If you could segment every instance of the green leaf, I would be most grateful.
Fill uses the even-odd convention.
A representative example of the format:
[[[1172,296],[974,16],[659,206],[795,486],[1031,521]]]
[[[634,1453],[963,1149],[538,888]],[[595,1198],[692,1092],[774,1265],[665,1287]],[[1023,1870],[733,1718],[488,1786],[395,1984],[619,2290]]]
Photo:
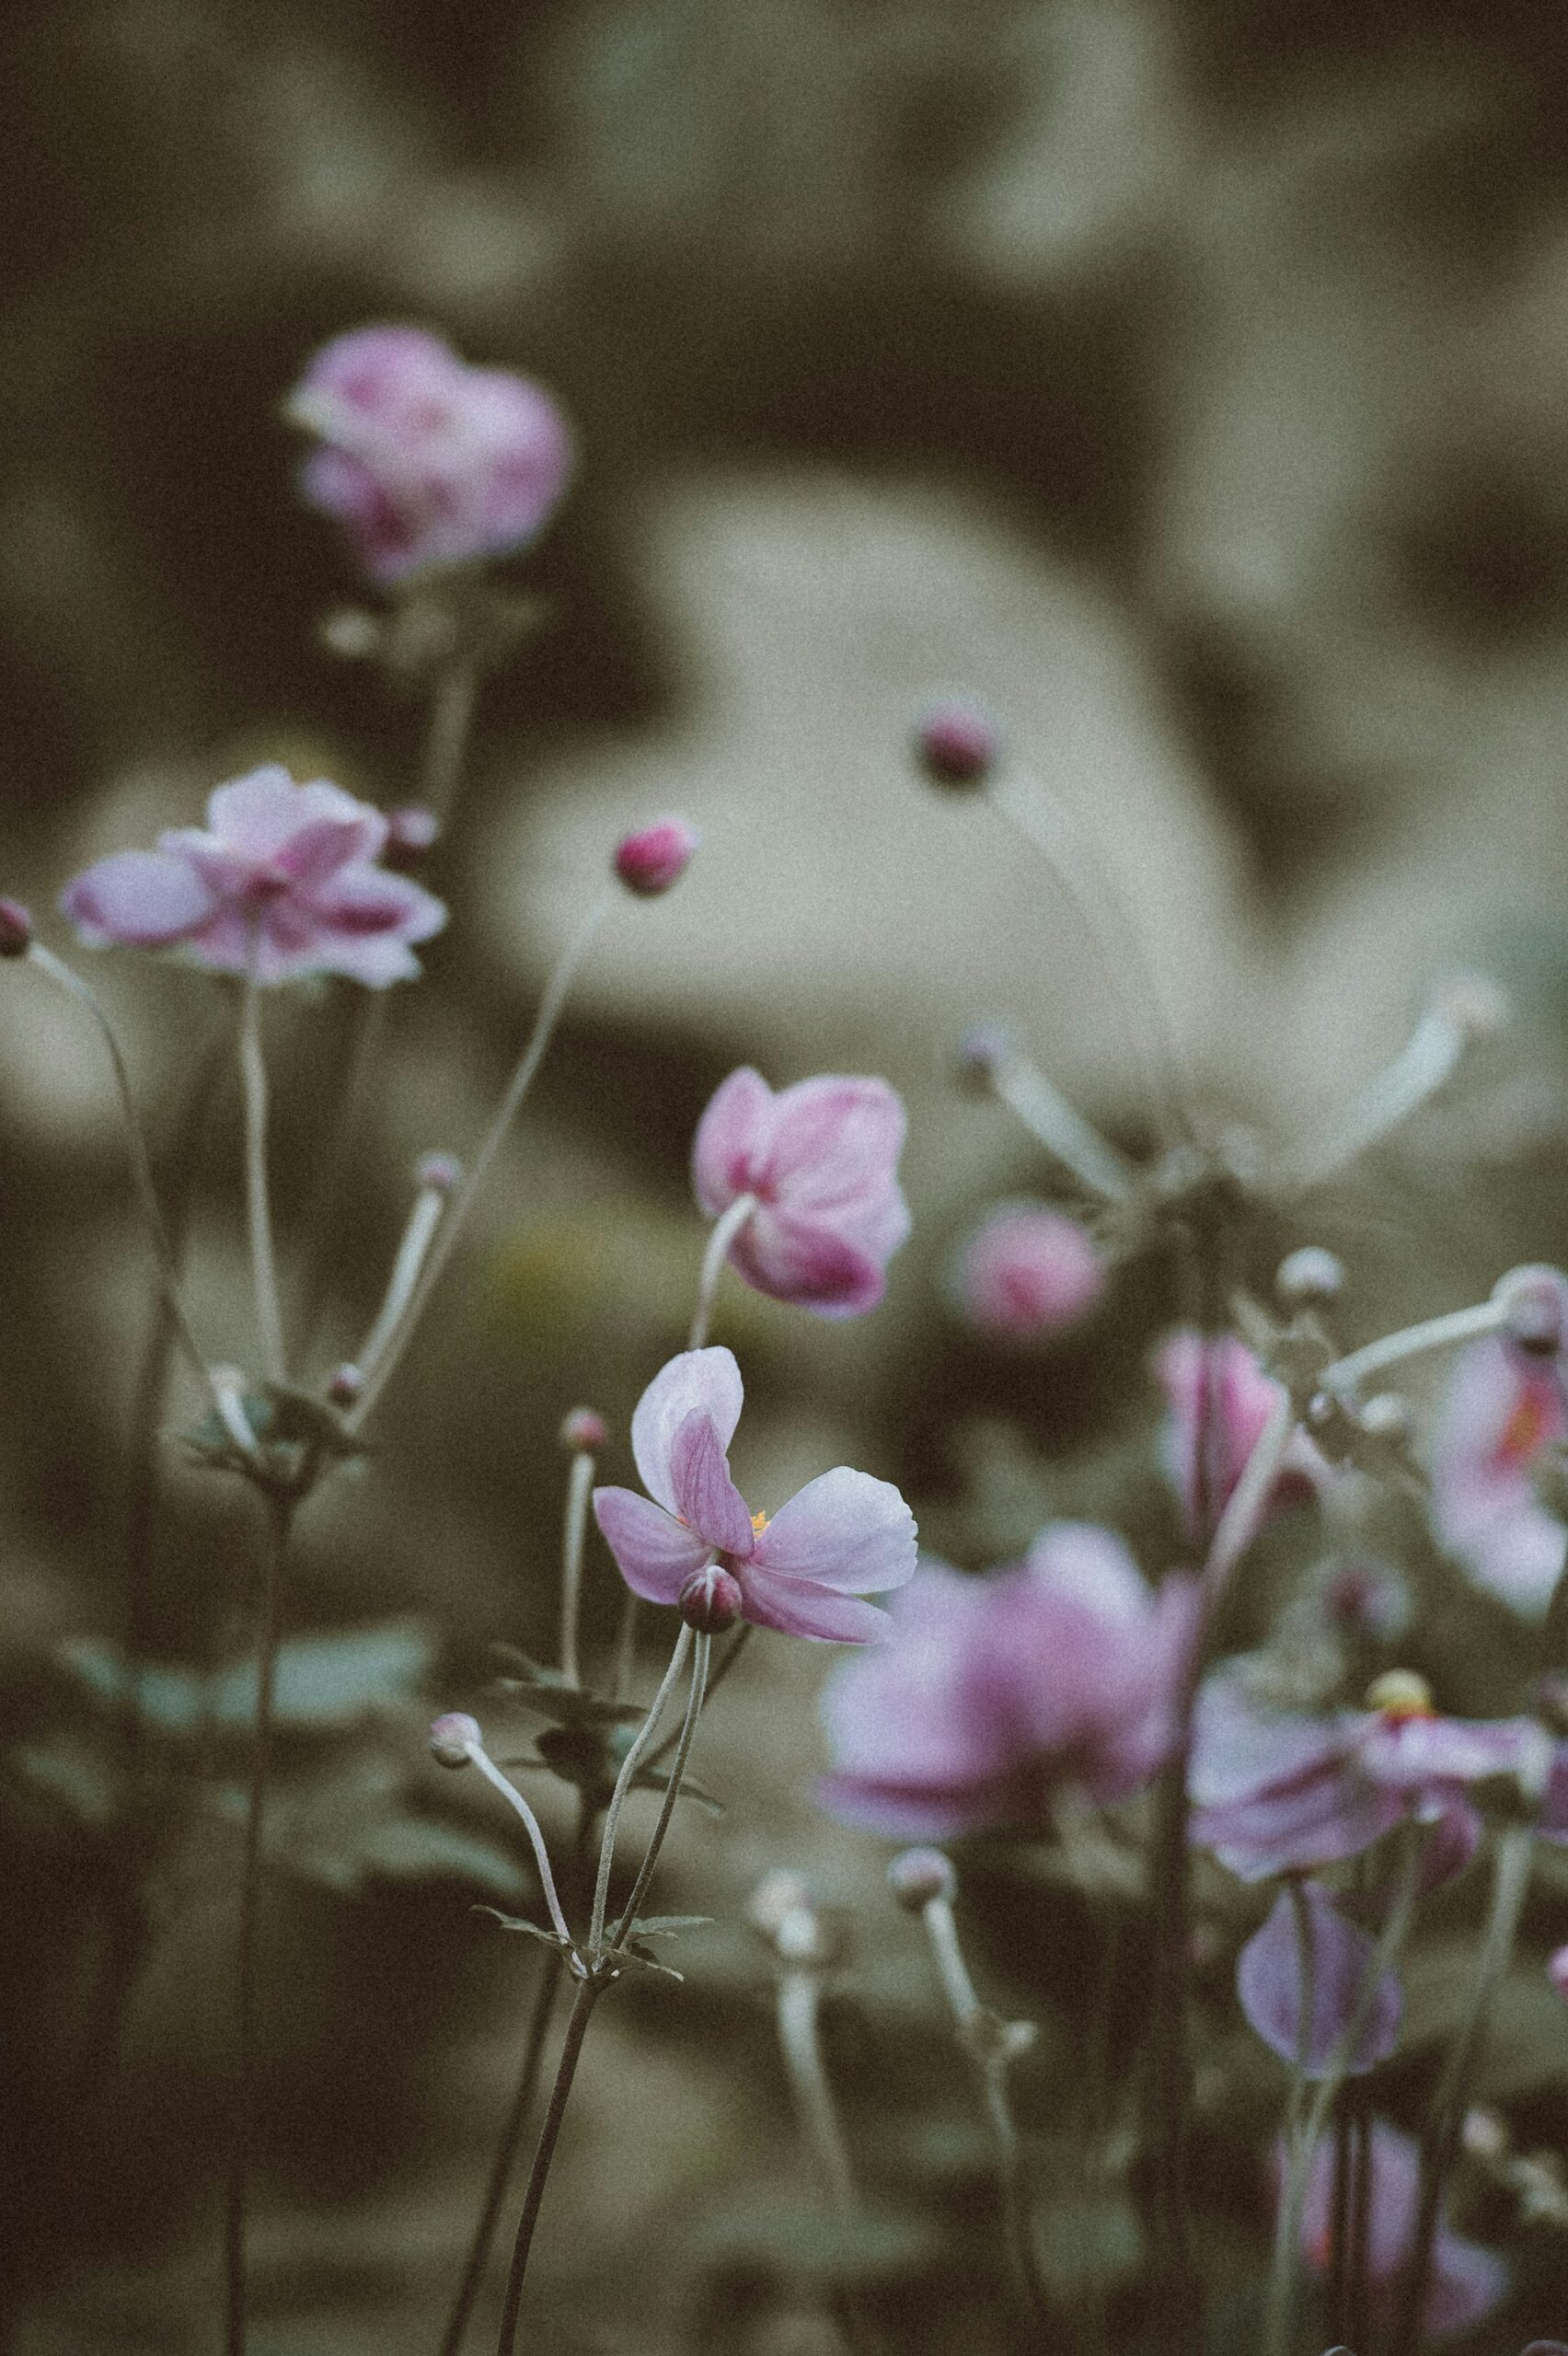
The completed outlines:
[[[638,1917],[630,1926],[630,1935],[642,1937],[674,1936],[686,1930],[709,1924],[715,1918],[703,1915],[663,1915],[651,1917]]]
[[[355,1630],[305,1634],[287,1640],[279,1649],[274,1685],[274,1717],[281,1727],[320,1732],[340,1729],[384,1706],[416,1694],[433,1664],[434,1647],[429,1629],[415,1620],[398,1620]],[[255,1720],[258,1673],[252,1660],[208,1672],[159,1662],[130,1666],[118,1647],[99,1639],[69,1640],[56,1657],[91,1697],[116,1709],[134,1705],[149,1728],[171,1737],[248,1734]]]
[[[8,1753],[12,1764],[25,1780],[64,1808],[82,1824],[95,1831],[104,1830],[114,1820],[116,1809],[114,1787],[101,1762],[84,1753],[23,1744]]]
[[[507,1663],[510,1671],[499,1680],[504,1689],[559,1727],[571,1729],[640,1724],[646,1713],[638,1703],[618,1702],[570,1682],[559,1669],[538,1663],[511,1645],[493,1645],[491,1654]]]

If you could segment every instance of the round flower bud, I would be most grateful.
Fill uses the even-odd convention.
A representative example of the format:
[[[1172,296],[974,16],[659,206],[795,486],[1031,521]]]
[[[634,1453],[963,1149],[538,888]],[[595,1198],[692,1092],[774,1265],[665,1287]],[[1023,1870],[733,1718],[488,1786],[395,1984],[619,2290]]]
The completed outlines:
[[[434,811],[423,805],[408,805],[386,813],[387,837],[383,855],[386,864],[400,872],[415,866],[432,850],[441,833],[440,822]]]
[[[890,1863],[887,1870],[888,1885],[898,1903],[911,1912],[918,1912],[935,1900],[951,1900],[956,1888],[956,1877],[950,1861],[942,1852],[928,1845],[905,1850]]]
[[[781,1923],[793,1913],[814,1909],[812,1889],[803,1877],[790,1869],[778,1868],[768,1873],[754,1890],[746,1910],[752,1924],[768,1937],[775,1937]]]
[[[699,835],[684,817],[671,816],[652,822],[623,838],[615,852],[614,866],[617,876],[630,891],[643,897],[663,894],[681,877],[699,844]]]
[[[367,660],[380,653],[384,635],[382,623],[374,614],[363,608],[346,607],[329,612],[320,622],[318,634],[321,643],[331,653],[346,660]]]
[[[468,1763],[469,1746],[482,1744],[482,1731],[477,1720],[467,1713],[453,1712],[436,1717],[430,1729],[429,1746],[433,1757],[444,1767],[457,1769]]]
[[[1505,1312],[1505,1337],[1519,1348],[1533,1355],[1551,1357],[1562,1347],[1568,1326],[1568,1279],[1550,1265],[1529,1265],[1508,1272],[1493,1288],[1492,1299]]]
[[[333,1405],[345,1408],[354,1404],[362,1393],[364,1379],[363,1370],[352,1362],[344,1362],[335,1369],[327,1383],[327,1395]]]
[[[1467,2110],[1461,2122],[1460,2142],[1466,2154],[1482,2163],[1494,2164],[1506,2156],[1511,2141],[1506,2122],[1496,2111],[1475,2105]]]
[[[1432,1689],[1426,1680],[1414,1671],[1392,1669],[1375,1679],[1367,1690],[1366,1700],[1368,1707],[1397,1722],[1418,1718],[1429,1718],[1435,1715]]]
[[[1447,1018],[1470,1038],[1482,1037],[1497,1032],[1508,1020],[1509,1005],[1505,991],[1491,977],[1481,973],[1464,972],[1449,976],[1432,992],[1432,1010]]]
[[[456,1158],[448,1152],[437,1149],[422,1154],[416,1162],[413,1174],[416,1186],[421,1190],[449,1195],[455,1191],[463,1177],[463,1167]]]
[[[1401,1394],[1389,1392],[1376,1394],[1362,1403],[1358,1411],[1358,1419],[1364,1432],[1375,1439],[1400,1440],[1409,1438],[1414,1422],[1410,1403]]]
[[[26,954],[33,940],[33,924],[30,913],[22,903],[8,897],[0,898],[0,957],[18,958]]]
[[[981,1332],[1014,1342],[1036,1341],[1078,1322],[1106,1288],[1106,1264],[1099,1248],[1075,1219],[1045,1206],[1020,1200],[997,1206],[964,1242],[949,1273],[949,1291],[962,1317]]]
[[[986,1022],[972,1025],[963,1033],[954,1053],[953,1067],[957,1080],[978,1093],[984,1094],[992,1084],[997,1072],[1017,1052],[1013,1036],[1002,1023]]]
[[[929,780],[945,788],[964,790],[983,787],[996,765],[1000,746],[995,722],[982,706],[965,697],[944,698],[927,708],[916,725],[915,743],[916,756]]]
[[[1344,1286],[1344,1269],[1336,1255],[1322,1247],[1308,1245],[1292,1252],[1280,1264],[1274,1281],[1278,1299],[1290,1309],[1325,1305],[1337,1298]]]
[[[742,1618],[744,1598],[739,1581],[720,1565],[710,1564],[691,1574],[680,1589],[679,1607],[684,1622],[699,1634],[712,1635],[725,1633]]]
[[[581,1405],[569,1412],[560,1424],[559,1438],[562,1447],[572,1452],[596,1452],[604,1447],[608,1438],[608,1428],[603,1417],[591,1408]]]

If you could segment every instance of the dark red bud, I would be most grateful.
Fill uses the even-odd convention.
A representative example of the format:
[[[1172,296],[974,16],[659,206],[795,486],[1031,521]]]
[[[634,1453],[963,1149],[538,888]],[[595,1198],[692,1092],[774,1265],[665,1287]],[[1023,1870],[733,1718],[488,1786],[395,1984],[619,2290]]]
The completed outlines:
[[[932,782],[951,789],[974,789],[984,785],[995,767],[999,748],[998,732],[992,718],[977,702],[952,697],[928,706],[916,725],[915,748],[919,764]]]
[[[623,838],[615,854],[614,866],[617,876],[631,891],[643,897],[663,894],[680,878],[698,846],[699,836],[687,821],[676,815],[656,820]]]
[[[723,1634],[742,1618],[744,1598],[739,1580],[716,1563],[694,1572],[681,1587],[678,1607],[686,1624],[699,1634],[710,1635]]]

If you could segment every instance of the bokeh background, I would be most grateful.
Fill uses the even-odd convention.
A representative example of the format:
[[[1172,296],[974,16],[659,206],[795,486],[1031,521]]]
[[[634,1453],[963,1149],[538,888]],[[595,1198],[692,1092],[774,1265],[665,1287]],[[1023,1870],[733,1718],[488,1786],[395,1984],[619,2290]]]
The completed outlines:
[[[1351,1258],[1355,1333],[1470,1298],[1504,1265],[1568,1251],[1562,1184],[1568,881],[1568,49],[1550,0],[14,0],[0,23],[0,789],[3,884],[47,912],[62,881],[91,857],[190,820],[213,783],[263,756],[392,805],[417,780],[421,713],[322,645],[322,615],[359,595],[344,552],[294,488],[281,401],[313,347],[340,329],[408,318],[548,385],[581,442],[579,480],[559,521],[515,573],[546,602],[526,654],[486,688],[459,819],[427,879],[453,903],[428,980],[398,994],[317,1344],[317,1370],[352,1347],[391,1253],[413,1155],[468,1149],[608,846],[630,821],[679,808],[705,848],[671,900],[627,907],[596,947],[546,1078],[380,1429],[381,1447],[319,1501],[303,1531],[295,1623],[324,1634],[378,1629],[291,1763],[296,1805],[271,1890],[271,2095],[259,2247],[259,2348],[303,2355],[425,2350],[448,2297],[534,1964],[468,1910],[526,1888],[482,1796],[437,1784],[419,1749],[421,1710],[466,1700],[521,1740],[526,1722],[485,1699],[489,1646],[551,1644],[561,1413],[580,1399],[619,1426],[664,1352],[679,1344],[702,1232],[688,1199],[689,1132],[711,1087],[741,1060],[779,1084],[818,1069],[878,1071],[911,1114],[906,1184],[917,1216],[883,1311],[841,1329],[726,1293],[718,1328],[745,1357],[744,1486],[758,1498],[848,1460],[900,1481],[941,1544],[977,1565],[1015,1550],[1049,1509],[1106,1507],[1121,1482],[1150,1568],[1176,1542],[1148,1494],[1156,1403],[1144,1355],[1176,1311],[1144,1269],[1083,1340],[1037,1359],[996,1355],[956,1328],[941,1288],[956,1235],[996,1195],[1051,1184],[1000,1110],[958,1095],[947,1060],[963,1026],[1005,1015],[1054,1074],[1132,1149],[1149,1138],[1131,1037],[1072,907],[986,808],[940,800],[914,779],[909,722],[932,689],[963,686],[1003,714],[1012,754],[1075,812],[1142,943],[1193,1102],[1214,1129],[1293,1135],[1392,1052],[1426,978],[1479,961],[1508,979],[1520,1015],[1478,1079],[1320,1212],[1310,1232]],[[123,1631],[130,1398],[150,1311],[121,1140],[94,1041],[22,970],[0,1006],[0,1687],[24,1762],[6,1777],[16,2191],[3,2203],[19,2356],[206,2346],[221,2146],[235,1751],[215,1726],[156,1755],[161,1831],[127,1830],[94,1714],[92,1647]],[[869,2165],[942,2215],[947,2306],[928,2295],[905,2322],[906,2345],[988,2347],[966,2286],[963,2221],[984,2195],[910,1926],[881,1897],[879,1844],[826,1824],[812,1698],[823,1657],[757,1646],[703,1728],[700,1775],[728,1803],[684,1823],[664,1891],[720,1918],[662,1987],[605,2007],[563,2154],[533,2292],[556,2348],[811,2355],[833,2337],[779,2269],[768,2222],[803,2198],[759,1952],[737,1925],[747,1891],[775,1864],[859,1911],[854,1986],[835,2030]],[[144,1641],[161,1661],[221,1665],[242,1649],[252,1553],[231,1496],[167,1453]],[[192,974],[94,960],[165,1147],[219,1015]],[[276,1011],[277,1184],[285,1230],[308,1200],[345,1011],[332,996]],[[230,1348],[247,1351],[235,1105],[220,1098],[202,1149],[192,1263]],[[113,2057],[83,2077],[106,1890],[144,1838],[154,1869],[144,1967]],[[1039,2012],[1064,1908],[1000,1900],[979,1924]],[[1512,1657],[1490,1620],[1458,1698],[1486,1705]],[[613,1573],[591,1565],[595,1644],[614,1624]],[[1260,2184],[1238,2174],[1236,2246],[1262,2214]]]

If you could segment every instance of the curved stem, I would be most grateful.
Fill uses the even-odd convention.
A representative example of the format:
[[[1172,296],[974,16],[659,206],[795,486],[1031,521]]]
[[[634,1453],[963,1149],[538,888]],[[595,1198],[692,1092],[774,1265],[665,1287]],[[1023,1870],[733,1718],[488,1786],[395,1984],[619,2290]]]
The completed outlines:
[[[580,1449],[573,1454],[570,1472],[563,1528],[560,1619],[560,1662],[562,1674],[573,1688],[581,1685],[578,1643],[582,1560],[588,1504],[594,1473],[594,1459],[591,1452]]]
[[[609,1953],[623,1946],[634,1928],[638,1911],[649,1885],[671,1822],[684,1776],[696,1727],[707,1691],[711,1636],[698,1633],[695,1644],[690,1691],[673,1765],[666,1783],[655,1827],[633,1886],[610,1940]]]
[[[1276,1182],[1297,1189],[1308,1189],[1326,1180],[1399,1126],[1451,1077],[1465,1052],[1470,1032],[1441,1007],[1431,1009],[1421,1018],[1404,1048],[1332,1117],[1318,1138],[1300,1144],[1282,1157]]]
[[[703,1257],[695,1308],[687,1343],[688,1351],[703,1347],[707,1338],[714,1299],[722,1268],[732,1242],[758,1207],[758,1198],[754,1194],[744,1194],[727,1207],[711,1230]]]
[[[375,1370],[409,1303],[440,1224],[447,1196],[445,1187],[423,1187],[416,1195],[397,1251],[384,1298],[370,1329],[356,1357],[363,1376]]]
[[[1492,1300],[1451,1312],[1380,1338],[1331,1365],[1322,1375],[1322,1388],[1340,1398],[1353,1393],[1372,1374],[1426,1352],[1458,1345],[1498,1332],[1507,1320],[1507,1308]]]
[[[267,1161],[268,1090],[261,1037],[259,988],[254,970],[245,979],[239,1056],[245,1118],[246,1192],[248,1235],[257,1321],[264,1366],[271,1380],[281,1384],[286,1378],[285,1349],[270,1208]]]
[[[527,2263],[550,2166],[590,2020],[604,1984],[590,1977],[579,1981],[557,2072],[535,2154],[513,2247],[497,2345],[497,2356],[513,2356]]]
[[[524,1824],[535,1857],[543,1893],[556,1934],[569,1948],[573,1945],[559,1900],[543,1831],[528,1802],[490,1758],[480,1743],[471,1740],[463,1746],[467,1757],[513,1809]]]
[[[856,2197],[852,2171],[820,2048],[819,2019],[822,1980],[817,1969],[786,1969],[779,1977],[777,2015],[780,2043],[800,2120],[829,2197],[841,2214],[853,2211]]]
[[[1038,1141],[1092,1194],[1116,1204],[1128,1202],[1136,1189],[1136,1173],[1132,1164],[1091,1126],[1029,1059],[1014,1051],[1002,1056],[994,1068],[991,1083],[996,1093]]]
[[[753,1623],[743,1622],[735,1630],[728,1647],[709,1678],[705,1700],[709,1703],[740,1657],[754,1631]],[[645,1763],[649,1769],[656,1768],[678,1743],[678,1732],[668,1737],[652,1750]]]
[[[276,1664],[282,1630],[284,1576],[294,1508],[293,1501],[273,1496],[267,1497],[268,1542],[264,1557],[261,1621],[258,1646],[256,1713],[249,1796],[244,1838],[237,1955],[237,2060],[234,2128],[226,2183],[225,2246],[227,2356],[245,2356],[247,2339],[247,2227],[257,2095],[257,1938],[259,1911],[264,1818],[271,1760]]]
[[[649,1712],[623,1761],[605,1816],[594,1898],[588,1947],[590,1958],[596,1958],[603,1947],[609,1884],[619,1818],[628,1790],[651,1742],[670,1694],[684,1666],[692,1640],[692,1631],[683,1621],[666,1672]]]

